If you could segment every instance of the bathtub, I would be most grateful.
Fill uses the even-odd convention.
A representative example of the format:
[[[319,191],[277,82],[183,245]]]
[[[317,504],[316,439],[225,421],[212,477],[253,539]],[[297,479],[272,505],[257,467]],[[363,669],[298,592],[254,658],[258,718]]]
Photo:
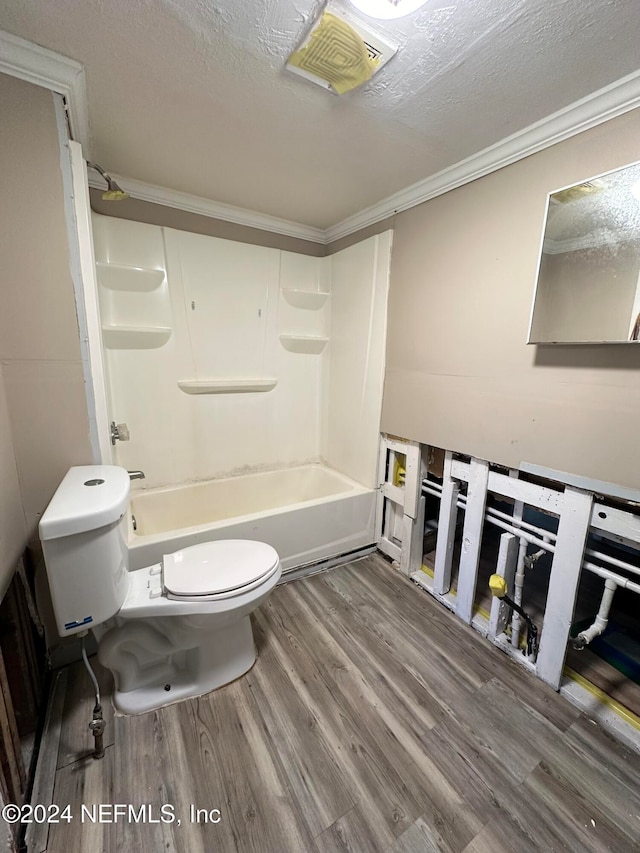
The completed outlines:
[[[128,533],[129,567],[133,570],[159,562],[164,554],[192,545],[216,539],[242,538],[263,541],[273,546],[279,554],[284,572],[375,544],[376,492],[325,466],[313,464],[299,467],[239,476],[172,487],[137,490],[132,493]]]

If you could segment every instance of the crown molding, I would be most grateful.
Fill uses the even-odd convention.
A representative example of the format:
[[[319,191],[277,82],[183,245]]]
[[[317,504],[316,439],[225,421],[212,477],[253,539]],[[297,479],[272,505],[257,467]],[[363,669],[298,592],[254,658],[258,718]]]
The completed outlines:
[[[322,244],[326,243],[325,230],[241,208],[182,192],[150,184],[109,171],[110,176],[134,198],[237,224]],[[98,189],[104,189],[104,181],[90,173],[89,186]]]
[[[90,138],[87,100],[84,67],[76,61],[3,31],[0,31],[0,71],[9,75],[48,89],[63,96],[66,100],[71,130],[74,139],[82,145],[85,156],[90,156]]]
[[[395,214],[406,210],[500,169],[633,109],[640,105],[640,71],[636,71],[516,133],[472,156],[428,178],[402,190],[327,229],[325,233],[326,242],[337,240]]]

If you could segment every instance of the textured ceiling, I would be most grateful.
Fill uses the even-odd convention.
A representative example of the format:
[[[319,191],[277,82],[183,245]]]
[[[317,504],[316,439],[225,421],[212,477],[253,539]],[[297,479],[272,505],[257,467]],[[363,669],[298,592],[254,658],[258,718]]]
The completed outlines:
[[[313,0],[1,0],[0,28],[77,60],[85,65],[94,159],[113,173],[298,222],[325,228],[469,156],[637,69],[640,2],[633,0],[429,0],[420,12],[393,22],[359,18],[400,46],[398,53],[367,85],[339,98],[285,71],[284,62],[325,4]],[[330,0],[330,8],[357,15],[347,0]]]

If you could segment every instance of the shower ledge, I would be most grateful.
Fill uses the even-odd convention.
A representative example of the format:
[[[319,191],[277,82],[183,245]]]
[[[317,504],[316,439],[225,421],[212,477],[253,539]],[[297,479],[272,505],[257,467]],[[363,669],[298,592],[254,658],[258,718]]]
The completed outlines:
[[[218,380],[177,380],[178,387],[185,393],[193,395],[200,394],[241,393],[254,392],[264,392],[272,390],[277,385],[277,379],[273,378],[267,379],[240,379]]]
[[[168,341],[172,333],[172,328],[167,326],[130,326],[111,324],[103,324],[102,329],[104,345],[109,349],[148,349],[161,347]]]
[[[325,337],[318,336],[281,334],[279,337],[282,345],[286,350],[296,353],[319,354],[323,351],[329,339]]]
[[[96,264],[98,279],[103,286],[111,290],[126,291],[150,292],[156,289],[163,283],[165,276],[164,270],[141,267],[98,261]]]

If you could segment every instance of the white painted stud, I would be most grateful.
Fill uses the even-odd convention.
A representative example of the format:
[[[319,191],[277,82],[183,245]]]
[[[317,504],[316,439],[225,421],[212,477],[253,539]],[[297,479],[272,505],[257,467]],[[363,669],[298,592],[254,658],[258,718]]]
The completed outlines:
[[[469,480],[458,580],[456,613],[466,624],[471,624],[477,579],[489,477],[489,465],[487,461],[473,458],[470,463]]]
[[[550,578],[543,626],[537,663],[537,675],[557,691],[560,687],[570,629],[572,623],[585,546],[591,518],[593,495],[568,486],[565,490]]]
[[[515,576],[519,547],[519,538],[510,533],[506,532],[501,535],[496,572],[506,580],[508,596],[513,597]],[[511,609],[505,602],[497,598],[492,599],[489,623],[489,637],[492,639],[505,632],[509,621],[509,616]]]
[[[426,498],[422,495],[418,504],[418,509],[415,520],[408,515],[404,516],[403,546],[400,567],[403,574],[408,577],[421,568],[422,562],[424,538],[424,525]]]
[[[452,465],[452,452],[446,451],[443,475],[443,486],[438,523],[433,590],[435,594],[444,595],[449,591],[451,584],[451,573],[457,518],[457,504],[459,493],[459,484],[451,477]]]

